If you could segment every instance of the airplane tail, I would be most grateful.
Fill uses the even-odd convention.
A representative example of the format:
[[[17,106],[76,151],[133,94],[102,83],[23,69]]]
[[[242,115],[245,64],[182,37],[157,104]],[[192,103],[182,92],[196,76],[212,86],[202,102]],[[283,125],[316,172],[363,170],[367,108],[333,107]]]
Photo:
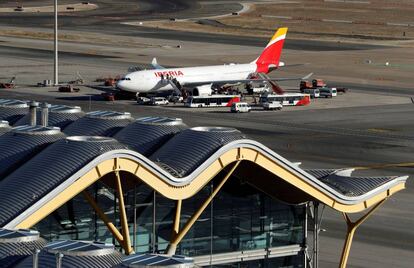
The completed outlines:
[[[265,48],[260,56],[259,56],[254,63],[257,65],[256,73],[269,73],[273,69],[278,68],[281,63],[279,62],[284,42],[287,32],[288,28],[279,28],[273,36],[270,41]]]

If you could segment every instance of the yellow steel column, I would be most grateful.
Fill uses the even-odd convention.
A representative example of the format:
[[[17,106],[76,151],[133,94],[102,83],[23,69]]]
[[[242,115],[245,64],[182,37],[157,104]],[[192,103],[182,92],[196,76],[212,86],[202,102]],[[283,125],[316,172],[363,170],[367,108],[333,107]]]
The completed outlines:
[[[126,212],[123,195],[123,193],[120,175],[118,170],[115,171],[116,179],[116,185],[118,194],[119,202],[119,207],[120,217],[122,229],[122,233],[124,238],[123,242],[123,247],[127,255],[133,253],[133,249],[132,248],[129,234],[129,230]]]
[[[96,203],[92,196],[85,190],[82,193],[84,197],[98,215],[99,217],[105,224],[117,241],[122,245],[123,243],[123,237],[116,227],[114,225],[99,207]]]
[[[167,249],[167,255],[171,255],[175,254],[176,248],[177,246],[188,232],[200,216],[221,189],[222,187],[229,178],[240,163],[240,161],[237,161],[232,168],[214,190],[211,195],[207,198],[201,206],[186,223],[181,231],[179,231],[175,237],[171,240],[169,245]]]
[[[179,231],[180,224],[181,210],[182,204],[182,200],[177,200],[176,207],[176,211],[174,220],[173,225],[173,230],[172,234],[171,239],[174,239],[177,235]]]
[[[339,267],[342,268],[346,268],[347,262],[349,255],[353,239],[353,237],[357,228],[378,208],[384,203],[386,199],[384,199],[378,203],[367,213],[358,220],[356,222],[352,222],[347,213],[343,213],[347,226],[347,234],[342,253]]]

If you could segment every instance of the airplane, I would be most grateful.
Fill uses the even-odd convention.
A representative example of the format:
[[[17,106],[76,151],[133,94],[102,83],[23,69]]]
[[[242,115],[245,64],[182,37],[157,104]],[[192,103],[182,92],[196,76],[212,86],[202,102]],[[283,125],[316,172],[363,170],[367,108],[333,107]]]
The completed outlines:
[[[158,64],[155,57],[152,62],[153,69],[149,70],[141,70],[130,73],[126,75],[117,82],[116,86],[119,90],[124,91],[133,92],[137,94],[154,92],[164,90],[174,90],[183,93],[183,88],[191,88],[194,96],[201,95],[211,95],[213,84],[217,85],[258,82],[268,82],[276,93],[282,94],[283,90],[274,81],[281,81],[303,79],[301,78],[288,78],[270,79],[266,74],[284,64],[279,61],[286,36],[288,28],[279,28],[273,36],[259,57],[255,60],[246,64],[232,64],[209,66],[174,68],[164,68]]]

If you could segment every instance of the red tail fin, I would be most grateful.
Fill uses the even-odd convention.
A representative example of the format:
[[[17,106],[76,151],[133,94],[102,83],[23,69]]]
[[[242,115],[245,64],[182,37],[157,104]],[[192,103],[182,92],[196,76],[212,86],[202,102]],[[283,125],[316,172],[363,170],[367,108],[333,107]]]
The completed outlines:
[[[279,67],[279,62],[284,42],[287,32],[288,28],[279,28],[265,48],[262,53],[259,57],[255,62],[257,66],[256,72],[261,73],[269,73],[271,69]]]

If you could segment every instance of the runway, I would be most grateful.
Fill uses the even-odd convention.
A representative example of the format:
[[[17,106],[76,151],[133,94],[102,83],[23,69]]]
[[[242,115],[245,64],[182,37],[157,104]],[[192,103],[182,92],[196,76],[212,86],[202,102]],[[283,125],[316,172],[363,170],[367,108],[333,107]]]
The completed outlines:
[[[85,110],[112,110],[130,112],[135,118],[152,115],[179,117],[191,126],[220,126],[235,127],[253,139],[259,141],[293,162],[302,162],[302,168],[338,168],[414,162],[414,104],[408,102],[349,107],[341,106],[327,107],[323,99],[318,105],[303,109],[285,109],[280,112],[265,112],[233,115],[222,109],[189,110],[184,108],[139,106],[132,101],[107,102],[99,100],[99,91],[83,87],[80,95],[59,94],[55,88],[41,89],[28,86],[49,77],[53,68],[51,51],[39,46],[40,40],[22,40],[26,47],[17,47],[14,41],[0,43],[0,58],[4,64],[0,67],[0,76],[4,79],[17,73],[20,88],[13,90],[0,89],[0,98],[33,99],[56,104],[79,105]],[[174,50],[170,48],[126,48],[121,44],[99,44],[103,49],[94,48],[93,53],[90,44],[81,44],[69,51],[70,43],[63,43],[60,55],[62,79],[69,80],[79,70],[90,81],[101,75],[125,72],[128,66],[145,62],[157,52],[168,64],[182,65],[220,63],[224,56],[238,58],[245,54],[254,55],[268,41],[260,38],[181,32],[120,25],[119,20],[187,16],[199,7],[191,1],[139,1],[141,13],[132,7],[124,15],[119,4],[132,5],[129,1],[121,1],[115,6],[109,1],[97,0],[101,9],[72,17],[61,17],[62,29],[83,32],[88,31],[107,34],[125,39],[131,37],[150,42],[170,42],[177,39],[184,43],[185,50]],[[413,178],[409,178],[406,189],[386,202],[382,208],[357,231],[351,252],[348,267],[411,267],[414,262],[414,198],[414,187]],[[409,99],[414,95],[411,88],[387,81],[383,85],[358,83],[358,79],[344,82],[344,75],[351,77],[353,73],[343,72],[341,63],[334,69],[325,65],[328,60],[337,55],[348,53],[360,53],[355,61],[381,54],[389,48],[380,46],[287,39],[285,57],[294,62],[325,56],[327,60],[316,63],[311,67],[324,74],[331,71],[331,83],[352,88],[349,94],[363,93],[374,99],[379,95]],[[336,267],[345,235],[345,225],[341,214],[326,209],[323,220],[320,247],[320,267]],[[34,22],[31,26],[41,29],[50,28],[51,19],[49,15],[25,15],[24,19],[19,16],[0,16],[0,26],[25,26],[29,20]],[[387,175],[414,175],[413,167],[386,167],[381,169],[357,171],[362,174]],[[309,72],[309,67],[304,66],[297,69],[288,69],[281,74],[295,75]],[[237,3],[228,3],[221,8],[227,11],[239,8]],[[384,72],[389,70],[372,69],[372,73]],[[113,49],[119,49],[119,56],[114,56]],[[371,66],[358,65],[368,70]],[[210,12],[204,9],[202,16]],[[211,50],[218,54],[211,56]]]

